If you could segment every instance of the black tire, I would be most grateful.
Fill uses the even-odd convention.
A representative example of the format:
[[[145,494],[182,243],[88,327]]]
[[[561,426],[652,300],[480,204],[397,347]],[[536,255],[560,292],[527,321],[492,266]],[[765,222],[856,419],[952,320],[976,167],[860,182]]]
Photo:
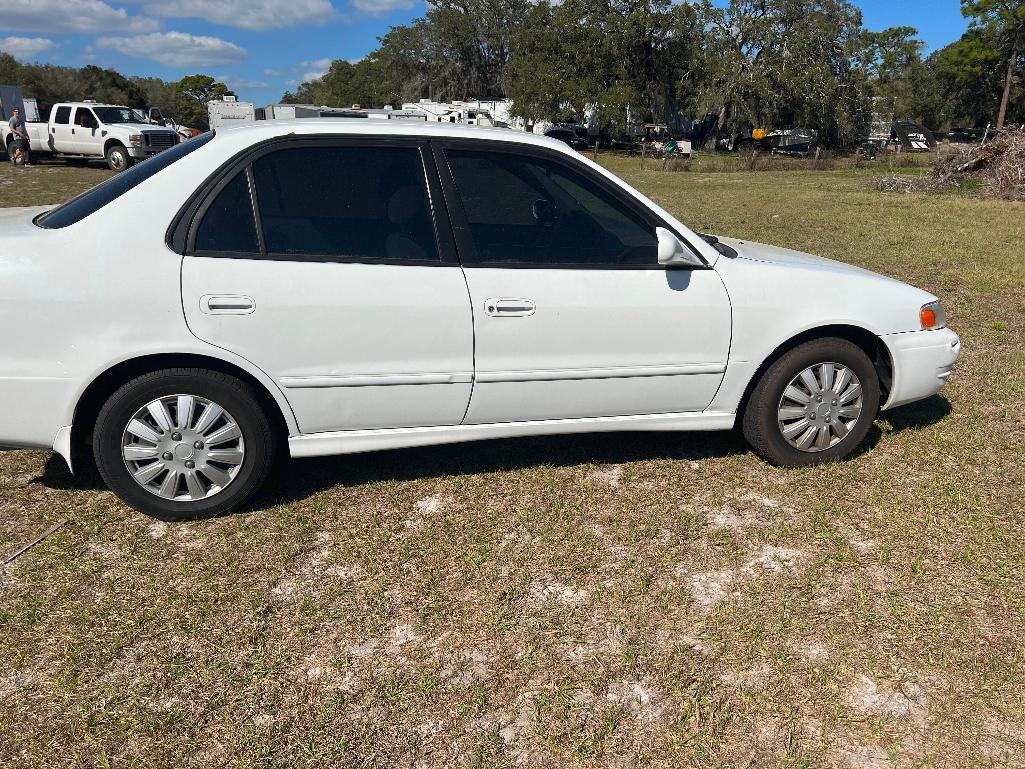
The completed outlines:
[[[756,385],[748,401],[743,415],[742,428],[745,438],[755,452],[770,463],[778,466],[793,467],[816,465],[845,458],[857,449],[865,439],[878,413],[880,397],[879,379],[872,362],[861,348],[847,340],[839,338],[821,338],[804,343],[784,354],[765,371]],[[776,417],[784,391],[793,379],[809,367],[828,362],[838,363],[852,370],[860,381],[862,389],[862,410],[844,438],[828,448],[817,451],[804,451],[791,445],[784,436]]]
[[[235,377],[219,372],[198,368],[172,368],[145,374],[128,382],[111,395],[99,413],[93,438],[93,450],[98,470],[105,483],[127,504],[148,515],[166,521],[182,521],[210,517],[230,512],[245,504],[261,487],[273,467],[278,450],[278,437],[269,418],[251,387]],[[175,394],[193,395],[214,402],[231,414],[242,433],[245,448],[244,457],[235,477],[220,490],[203,499],[194,501],[166,499],[146,489],[134,479],[123,456],[122,441],[126,427],[137,412],[156,399]]]
[[[134,159],[129,155],[127,150],[123,145],[117,144],[113,144],[108,147],[105,157],[109,168],[117,173],[123,172],[133,165]]]

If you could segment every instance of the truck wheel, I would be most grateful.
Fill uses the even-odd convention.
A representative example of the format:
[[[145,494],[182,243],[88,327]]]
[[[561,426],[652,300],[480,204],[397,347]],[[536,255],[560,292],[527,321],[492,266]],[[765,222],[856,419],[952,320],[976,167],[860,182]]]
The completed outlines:
[[[246,503],[261,486],[272,468],[279,444],[277,434],[251,387],[231,375],[198,368],[172,368],[145,374],[126,383],[109,398],[98,415],[93,437],[93,449],[98,470],[106,484],[126,503],[145,514],[167,521],[191,520],[229,512]]]
[[[106,160],[109,168],[117,173],[122,172],[130,167],[134,161],[124,146],[117,144],[113,144],[108,149],[106,155]]]

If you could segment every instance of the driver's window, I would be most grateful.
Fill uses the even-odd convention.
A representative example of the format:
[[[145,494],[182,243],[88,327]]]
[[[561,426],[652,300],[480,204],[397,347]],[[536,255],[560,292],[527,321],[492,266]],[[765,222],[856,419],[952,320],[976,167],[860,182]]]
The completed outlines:
[[[89,129],[98,127],[97,121],[93,113],[89,109],[83,108],[78,108],[76,112],[76,119],[75,121],[78,126]]]
[[[503,263],[545,266],[572,265],[615,266],[657,265],[657,241],[653,229],[625,208],[621,202],[596,182],[558,162],[532,156],[488,151],[448,149],[446,155],[472,236],[478,261],[498,266]]]

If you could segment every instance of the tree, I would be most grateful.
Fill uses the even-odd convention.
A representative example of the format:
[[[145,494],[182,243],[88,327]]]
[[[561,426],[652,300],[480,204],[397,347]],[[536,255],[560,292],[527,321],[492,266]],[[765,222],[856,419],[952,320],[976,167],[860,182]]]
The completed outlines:
[[[772,127],[804,126],[817,129],[824,144],[845,145],[863,134],[869,114],[863,79],[857,68],[862,29],[860,11],[846,0],[731,0],[723,9],[703,0],[701,14],[706,33],[702,59],[704,72],[703,105],[719,113],[718,130],[734,131],[753,126]]]
[[[235,95],[224,83],[217,82],[210,76],[199,74],[183,77],[175,86],[175,95],[178,119],[181,124],[206,129],[209,125],[207,102]]]
[[[1007,56],[1007,70],[997,118],[997,130],[1003,128],[1019,58],[1025,50],[1023,38],[1025,34],[1025,0],[962,0],[962,14],[971,20],[970,29],[989,32]]]
[[[533,7],[516,36],[509,70],[511,95],[516,113],[529,120],[562,120],[571,111],[579,121],[585,108],[596,108],[604,123],[623,130],[629,122],[655,121],[676,124],[681,109],[693,97],[693,62],[698,28],[696,10],[689,4],[673,4],[666,0],[566,0],[558,4],[544,0]]]

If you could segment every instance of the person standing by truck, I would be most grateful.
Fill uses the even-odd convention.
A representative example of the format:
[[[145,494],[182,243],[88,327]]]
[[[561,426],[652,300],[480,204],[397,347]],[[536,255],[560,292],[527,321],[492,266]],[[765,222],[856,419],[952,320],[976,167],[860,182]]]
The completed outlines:
[[[30,144],[24,121],[20,108],[16,107],[12,111],[12,116],[9,122],[9,127],[16,137],[11,148],[13,152],[11,156],[11,162],[17,164],[19,160],[26,166],[30,163]]]

